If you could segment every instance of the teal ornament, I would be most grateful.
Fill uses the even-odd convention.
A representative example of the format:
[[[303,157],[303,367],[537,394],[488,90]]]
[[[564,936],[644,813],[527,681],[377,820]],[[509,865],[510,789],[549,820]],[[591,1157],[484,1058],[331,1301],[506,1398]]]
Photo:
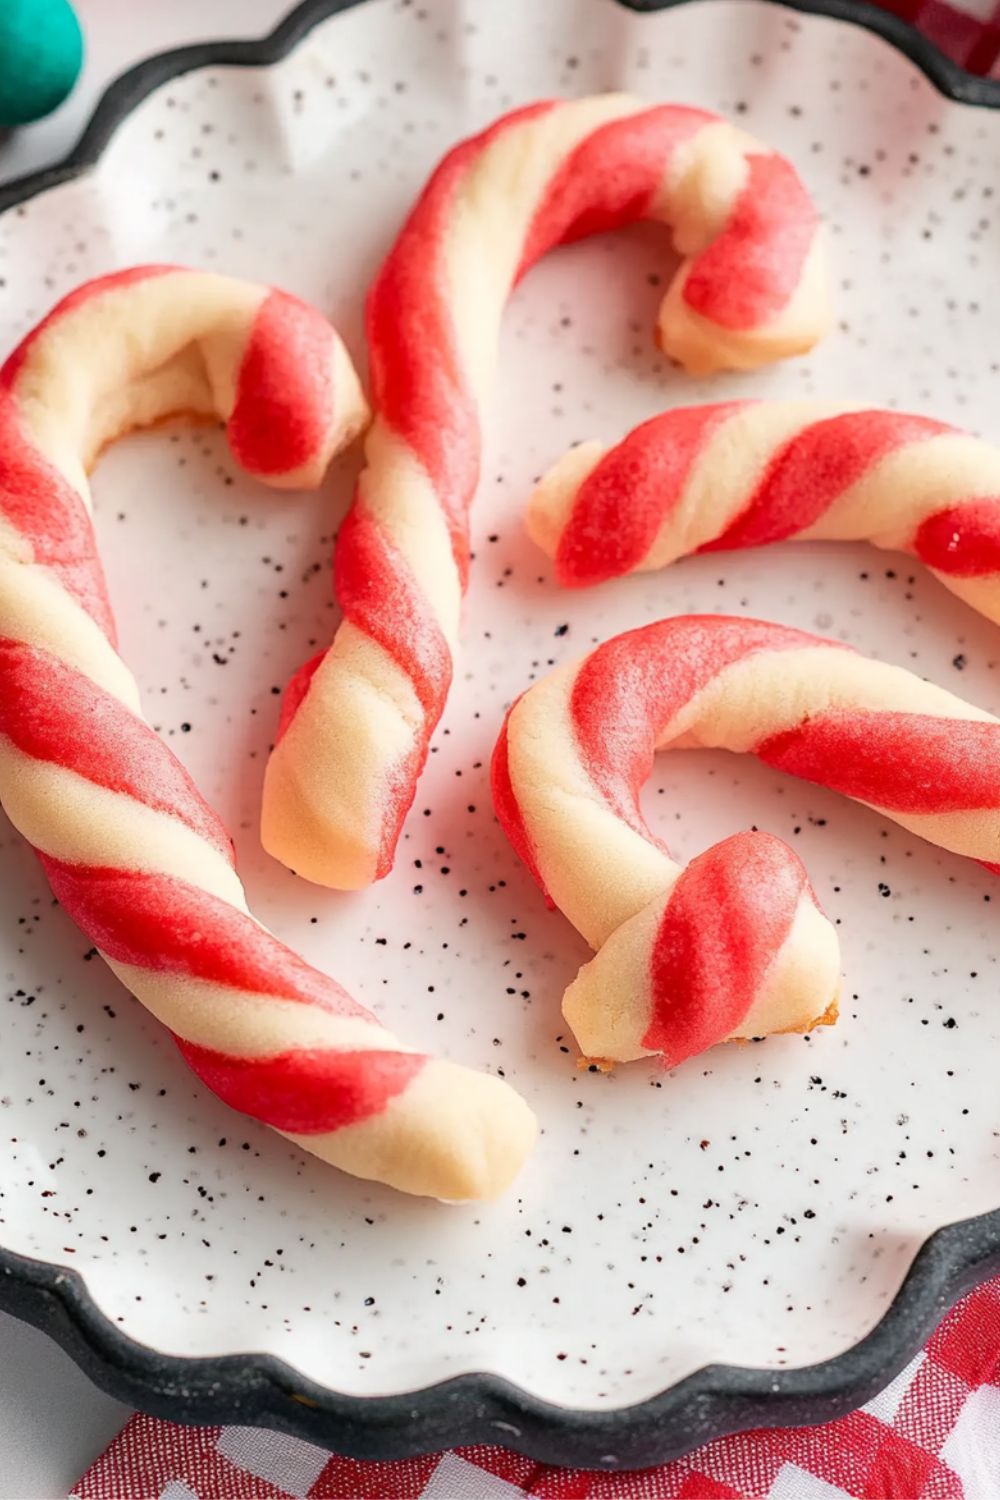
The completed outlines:
[[[0,0],[0,128],[21,125],[40,119],[58,107],[74,88],[82,66],[83,42],[79,22],[68,0]]]

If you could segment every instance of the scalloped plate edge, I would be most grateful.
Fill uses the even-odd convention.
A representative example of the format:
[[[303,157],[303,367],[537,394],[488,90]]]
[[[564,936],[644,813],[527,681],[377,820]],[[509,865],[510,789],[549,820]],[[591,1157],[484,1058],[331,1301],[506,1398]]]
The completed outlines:
[[[286,1432],[356,1458],[388,1460],[478,1443],[495,1443],[546,1463],[609,1470],[644,1467],[679,1456],[716,1437],[757,1427],[821,1423],[852,1411],[879,1392],[912,1358],[947,1310],[967,1291],[1000,1271],[1000,1209],[943,1227],[924,1241],[887,1312],[864,1338],[836,1358],[796,1369],[778,1371],[723,1365],[707,1366],[640,1404],[603,1411],[556,1406],[495,1375],[472,1373],[410,1392],[378,1397],[345,1396],[300,1376],[284,1361],[265,1354],[192,1357],[168,1356],[127,1336],[98,1308],[78,1272],[0,1248],[0,1308],[51,1336],[98,1387],[142,1410],[178,1423],[264,1426]],[[123,120],[157,87],[189,71],[208,66],[269,66],[281,60],[322,20],[352,8],[362,0],[303,0],[264,38],[201,43],[157,54],[125,72],[107,87],[77,144],[62,161],[0,186],[0,212],[9,211],[94,166]],[[787,8],[863,26],[903,52],[945,97],[965,105],[1000,109],[1000,81],[973,77],[907,22],[865,0],[776,0]],[[690,0],[614,0],[639,14],[672,8]]]

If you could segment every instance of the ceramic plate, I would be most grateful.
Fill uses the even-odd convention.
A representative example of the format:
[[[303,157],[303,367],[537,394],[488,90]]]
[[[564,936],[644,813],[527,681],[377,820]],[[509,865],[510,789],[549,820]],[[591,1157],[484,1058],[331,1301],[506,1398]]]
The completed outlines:
[[[609,1466],[649,1462],[736,1425],[824,1418],[866,1399],[901,1368],[946,1302],[999,1261],[998,1195],[997,881],[833,795],[720,753],[662,758],[645,795],[648,814],[683,859],[752,822],[794,843],[843,939],[846,1002],[835,1030],[711,1052],[670,1074],[639,1064],[606,1077],[578,1072],[558,1004],[584,945],[543,901],[492,818],[486,768],[505,704],[538,675],[614,633],[676,611],[742,612],[821,631],[1000,710],[997,634],[909,560],[846,544],[703,557],[585,594],[561,594],[524,532],[520,514],[535,475],[577,438],[613,438],[665,405],[741,395],[841,397],[923,411],[984,433],[996,432],[1000,116],[948,100],[908,56],[865,28],[765,4],[715,0],[638,14],[611,0],[370,2],[353,8],[311,4],[260,49],[199,50],[146,65],[105,108],[81,154],[100,160],[9,191],[23,201],[0,220],[5,348],[81,279],[133,262],[173,260],[278,282],[327,308],[359,355],[362,293],[406,209],[445,148],[508,108],[539,96],[621,88],[720,110],[793,157],[829,219],[839,314],[835,333],[810,357],[755,376],[694,383],[663,363],[649,333],[671,262],[661,233],[646,228],[560,250],[529,276],[509,308],[473,540],[475,555],[458,677],[389,880],[360,896],[329,893],[296,880],[260,852],[255,811],[281,683],[334,629],[328,554],[352,479],[345,463],[320,495],[272,496],[235,474],[218,432],[176,430],[118,444],[95,478],[102,540],[126,658],[137,666],[149,715],[232,828],[255,912],[410,1039],[509,1078],[538,1111],[543,1138],[513,1192],[487,1208],[447,1208],[345,1178],[226,1109],[195,1084],[165,1034],[116,983],[56,906],[27,846],[7,828],[0,839],[0,936],[6,1007],[1,1073],[3,1303],[53,1330],[99,1381],[145,1408],[192,1420],[270,1422],[359,1454],[388,1456],[472,1439],[503,1441],[544,1458]],[[973,84],[912,43],[927,72],[983,104],[997,86]]]

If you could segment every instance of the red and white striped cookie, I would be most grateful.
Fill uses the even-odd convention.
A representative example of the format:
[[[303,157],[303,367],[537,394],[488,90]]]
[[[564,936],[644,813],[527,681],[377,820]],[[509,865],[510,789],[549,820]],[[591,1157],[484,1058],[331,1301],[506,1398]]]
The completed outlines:
[[[826,278],[817,212],[790,163],[721,120],[697,109],[646,104],[618,95],[530,106],[505,117],[449,154],[430,180],[374,284],[366,310],[375,417],[354,507],[341,530],[335,557],[336,588],[345,618],[329,651],[305,665],[290,689],[265,783],[262,835],[266,847],[301,875],[342,889],[364,886],[387,872],[450,684],[469,558],[468,511],[479,475],[482,414],[487,404],[503,307],[513,286],[535,261],[554,245],[643,218],[667,222],[684,260],[659,310],[658,337],[665,351],[692,371],[750,367],[809,348],[828,326]]]
[[[659,1053],[672,1065],[722,1040],[804,1029],[834,1018],[839,969],[837,936],[817,905],[798,855],[774,836],[749,831],[724,840],[682,869],[646,827],[638,795],[658,749],[702,746],[751,753],[771,765],[859,800],[933,843],[1000,869],[1000,720],[899,668],[863,657],[842,645],[776,624],[722,615],[671,618],[619,636],[532,686],[511,709],[494,753],[492,772],[495,808],[508,837],[550,899],[598,952],[566,991],[563,1010],[585,1057],[616,1062]]]
[[[145,267],[93,281],[61,302],[0,368],[0,801],[12,822],[36,848],[58,899],[137,998],[170,1029],[186,1062],[222,1099],[345,1170],[417,1193],[455,1199],[491,1196],[507,1184],[531,1146],[535,1123],[524,1102],[502,1081],[408,1050],[335,983],[281,944],[248,912],[228,834],[172,753],[143,719],[135,680],[115,650],[114,626],[91,526],[86,469],[104,444],[125,431],[177,413],[212,413],[226,420],[230,447],[240,465],[274,485],[318,484],[332,455],[363,425],[367,410],[346,351],[320,313],[284,293],[218,276],[165,267]]]
[[[691,553],[758,546],[782,540],[862,540],[919,557],[950,590],[992,620],[1000,622],[1000,449],[930,418],[809,400],[728,403],[670,410],[642,424],[609,450],[593,442],[572,449],[545,475],[528,504],[527,523],[532,537],[555,562],[557,581],[577,588],[631,572],[657,569]]]

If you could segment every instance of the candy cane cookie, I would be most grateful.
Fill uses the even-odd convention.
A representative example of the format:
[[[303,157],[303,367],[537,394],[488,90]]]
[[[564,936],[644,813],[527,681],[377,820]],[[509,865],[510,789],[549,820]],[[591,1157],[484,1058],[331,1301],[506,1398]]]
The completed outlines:
[[[769,834],[745,831],[718,843],[682,869],[647,828],[639,808],[639,794],[658,749],[700,746],[752,753],[763,761],[864,803],[932,843],[1000,869],[1000,720],[903,670],[799,630],[750,619],[708,615],[676,617],[617,636],[578,662],[559,668],[527,691],[511,709],[494,752],[491,776],[496,812],[512,844],[547,895],[597,952],[565,992],[563,1012],[585,1057],[612,1063],[660,1053],[671,1066],[722,1040],[804,1030],[835,1017],[840,961],[834,928],[820,911],[799,858],[785,843]]]
[[[878,547],[916,555],[952,591],[991,620],[1000,622],[1000,450],[986,442],[923,416],[809,400],[729,403],[670,410],[640,425],[611,449],[592,442],[570,450],[541,481],[528,504],[527,527],[535,542],[554,560],[557,581],[577,588],[631,572],[657,569],[691,553],[759,546],[782,540],[866,540]]]
[[[648,105],[617,95],[531,106],[507,116],[451,152],[435,172],[375,281],[366,309],[375,417],[353,509],[341,529],[335,555],[336,591],[345,617],[330,649],[304,666],[290,687],[264,787],[262,835],[265,846],[300,875],[342,889],[364,886],[386,873],[450,685],[469,556],[468,510],[479,475],[482,413],[488,400],[503,306],[516,281],[552,246],[643,218],[666,222],[683,259],[660,308],[657,336],[665,351],[692,372],[748,368],[806,349],[825,331],[829,320],[821,232],[814,206],[788,161],[701,109]]]
[[[136,682],[115,649],[113,623],[91,525],[86,469],[104,443],[131,428],[186,411],[222,417],[235,460],[273,486],[318,484],[333,453],[364,423],[365,404],[347,354],[321,315],[287,294],[218,276],[151,266],[107,276],[66,297],[0,368],[0,801],[12,822],[35,847],[58,899],[126,986],[172,1033],[190,1068],[223,1100],[349,1173],[450,1200],[494,1195],[506,1185],[530,1148],[535,1126],[528,1108],[504,1082],[407,1049],[337,985],[280,943],[248,912],[228,834],[180,764],[142,717]]]

